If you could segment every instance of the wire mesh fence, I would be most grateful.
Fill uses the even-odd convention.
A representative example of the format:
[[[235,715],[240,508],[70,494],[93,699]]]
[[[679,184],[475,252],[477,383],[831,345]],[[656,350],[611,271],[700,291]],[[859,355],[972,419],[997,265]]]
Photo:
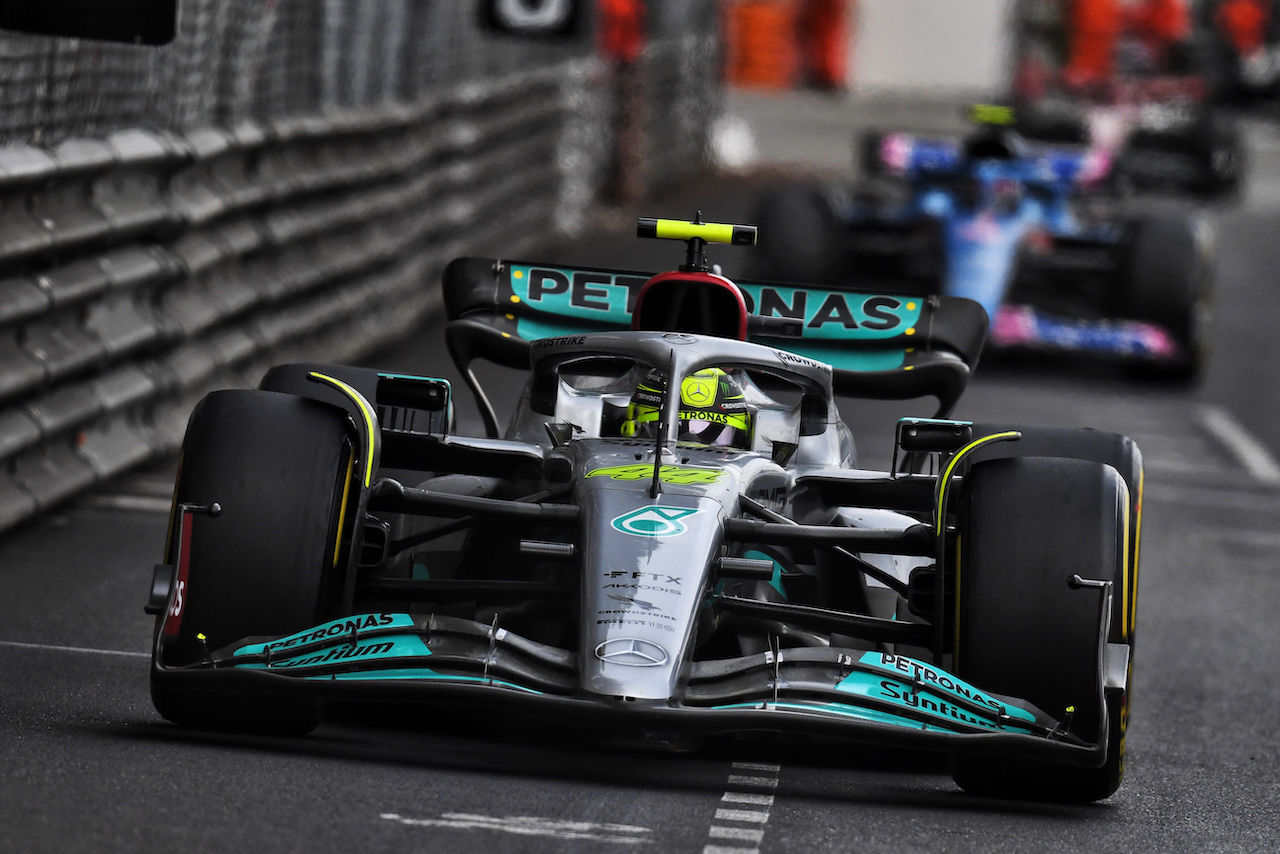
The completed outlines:
[[[99,137],[123,128],[180,132],[207,127],[420,102],[461,83],[557,65],[595,52],[590,32],[573,39],[538,40],[492,34],[480,25],[479,0],[181,0],[176,41],[165,47],[145,48],[50,37],[0,35],[0,144],[18,142],[50,145],[71,137]],[[659,180],[694,156],[714,113],[719,86],[715,4],[688,0],[654,0],[647,4],[648,45],[642,57],[651,155],[658,159],[648,177]],[[601,119],[617,111],[619,104],[594,104]]]
[[[481,28],[478,0],[181,0],[176,40],[165,47],[145,48],[50,37],[0,34],[0,142],[55,142],[71,136],[94,136],[125,127],[177,131],[206,126],[417,101],[462,82],[554,65],[593,52],[591,37],[542,41],[494,34]]]

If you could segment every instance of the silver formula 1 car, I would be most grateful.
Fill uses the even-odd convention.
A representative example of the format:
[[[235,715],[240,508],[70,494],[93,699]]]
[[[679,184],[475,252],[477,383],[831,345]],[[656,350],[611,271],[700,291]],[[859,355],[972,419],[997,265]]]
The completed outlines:
[[[1099,432],[975,424],[947,419],[982,348],[987,317],[969,300],[730,281],[710,271],[706,243],[753,244],[754,227],[641,219],[639,234],[687,241],[686,264],[660,275],[477,258],[458,259],[445,270],[448,345],[483,414],[488,436],[455,436],[448,381],[333,365],[287,365],[270,370],[257,390],[214,391],[192,412],[179,469],[165,561],[156,568],[147,610],[157,616],[151,680],[155,708],[177,725],[233,731],[303,733],[316,726],[327,699],[354,699],[471,707],[644,741],[712,739],[771,732],[946,751],[962,788],[987,795],[1074,801],[1105,799],[1122,781],[1134,630],[1143,466],[1131,440]],[[835,394],[883,398],[937,397],[936,416],[901,420],[890,472],[861,470]],[[470,367],[476,358],[528,370],[528,383],[504,431]]]

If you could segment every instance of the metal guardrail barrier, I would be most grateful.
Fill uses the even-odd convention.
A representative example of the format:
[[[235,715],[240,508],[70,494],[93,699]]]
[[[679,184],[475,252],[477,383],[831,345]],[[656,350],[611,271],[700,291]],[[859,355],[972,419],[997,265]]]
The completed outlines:
[[[176,135],[127,131],[99,140],[68,140],[51,147],[0,147],[0,269],[14,273],[0,282],[0,528],[5,528],[149,457],[177,450],[191,405],[212,388],[252,384],[270,362],[310,358],[349,359],[410,330],[438,300],[434,281],[445,262],[501,232],[529,241],[545,235],[563,183],[554,169],[509,167],[574,161],[560,152],[575,87],[587,85],[594,63],[584,60],[471,86],[410,110],[399,108]]]

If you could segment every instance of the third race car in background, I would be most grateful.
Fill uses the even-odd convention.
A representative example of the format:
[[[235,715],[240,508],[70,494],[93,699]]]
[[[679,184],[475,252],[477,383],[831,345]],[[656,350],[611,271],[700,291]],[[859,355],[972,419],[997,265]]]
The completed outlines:
[[[1211,28],[1197,29],[1182,0],[1140,0],[1125,5],[1111,0],[1051,3],[1017,3],[1013,17],[1014,71],[1010,94],[1018,109],[1019,130],[1029,138],[1044,142],[1084,145],[1110,164],[1110,180],[1125,190],[1190,196],[1201,200],[1230,198],[1238,194],[1245,169],[1245,147],[1235,116],[1220,106],[1233,65],[1224,58],[1225,44]]]
[[[1213,276],[1213,234],[1207,222],[1191,210],[1165,206],[1129,211],[1103,189],[1109,161],[1087,148],[1032,145],[1013,129],[1013,111],[1003,107],[974,109],[979,126],[967,139],[928,138],[888,133],[875,138],[878,181],[854,186],[789,186],[763,195],[756,219],[762,227],[757,273],[769,278],[835,284],[888,280],[919,293],[970,297],[983,305],[992,320],[992,349],[1083,353],[1129,363],[1148,373],[1174,379],[1193,379],[1202,366]]]
[[[1239,193],[1246,160],[1243,140],[1235,119],[1207,100],[1205,86],[1197,77],[1166,77],[1117,81],[1096,92],[1086,94],[1059,92],[1019,105],[1019,131],[1034,141],[1087,146],[1094,158],[1107,164],[1109,182],[1121,191],[1180,195],[1206,201],[1232,198]]]

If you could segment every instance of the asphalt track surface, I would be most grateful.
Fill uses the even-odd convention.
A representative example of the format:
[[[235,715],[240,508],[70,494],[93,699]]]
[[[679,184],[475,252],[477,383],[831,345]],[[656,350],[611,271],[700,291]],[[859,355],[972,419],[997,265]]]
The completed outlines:
[[[1251,195],[1246,209],[1216,212],[1221,256],[1213,362],[1202,385],[1192,390],[1144,386],[1112,373],[1052,365],[981,372],[957,414],[974,419],[1089,426],[1129,433],[1142,445],[1147,471],[1134,695],[1126,781],[1118,794],[1101,804],[1068,808],[966,797],[953,785],[938,757],[792,744],[738,745],[701,754],[653,755],[588,745],[509,721],[464,722],[421,709],[383,726],[365,716],[331,722],[304,739],[235,738],[185,732],[163,722],[149,704],[146,657],[152,622],[141,612],[152,567],[162,548],[170,469],[158,466],[0,541],[0,852],[148,851],[685,851],[689,852],[952,851],[1268,851],[1280,846],[1280,679],[1280,468],[1280,344],[1273,328],[1280,315],[1280,216]],[[544,259],[666,269],[678,258],[680,247],[622,237],[636,210],[604,218],[600,234],[544,251]],[[711,221],[742,218],[751,186],[724,179],[700,182],[638,212],[687,217],[698,204]],[[895,417],[927,413],[925,405],[850,404],[844,410],[860,439],[864,466],[885,466]],[[436,329],[424,329],[414,340],[379,355],[380,367],[453,376]],[[1279,171],[1270,130],[1255,132],[1259,193]],[[513,398],[513,377],[499,377],[499,401]],[[732,275],[734,248],[716,254]],[[463,428],[476,423],[463,399]]]

